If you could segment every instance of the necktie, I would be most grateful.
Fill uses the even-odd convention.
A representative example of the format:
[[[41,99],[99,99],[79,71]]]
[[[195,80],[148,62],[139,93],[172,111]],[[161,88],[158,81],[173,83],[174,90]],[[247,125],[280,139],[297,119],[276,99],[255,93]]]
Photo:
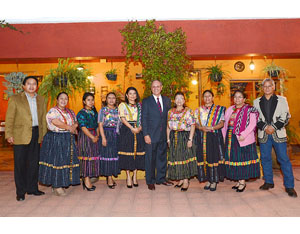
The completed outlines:
[[[157,103],[160,113],[162,113],[162,110],[161,105],[158,97],[157,99]]]

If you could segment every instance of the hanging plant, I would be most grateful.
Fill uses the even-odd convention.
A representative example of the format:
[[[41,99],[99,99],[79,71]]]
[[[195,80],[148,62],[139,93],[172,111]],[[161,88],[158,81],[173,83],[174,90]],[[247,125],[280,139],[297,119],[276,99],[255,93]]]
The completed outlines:
[[[190,62],[186,52],[186,36],[180,27],[172,32],[166,32],[166,31],[163,25],[157,26],[155,20],[147,20],[145,24],[141,25],[136,21],[129,22],[120,32],[123,37],[122,48],[122,52],[125,56],[125,65],[124,76],[127,76],[129,71],[129,65],[132,61],[136,64],[141,63],[143,68],[142,71],[142,78],[145,82],[145,86],[144,97],[151,95],[151,84],[153,80],[160,80],[163,85],[163,93],[172,98],[177,90],[182,90],[189,85],[188,73]],[[191,91],[187,91],[186,94],[189,95]]]
[[[71,96],[76,92],[82,92],[88,89],[90,85],[90,82],[88,78],[91,74],[90,70],[86,68],[84,64],[74,64],[69,62],[69,59],[59,59],[57,68],[50,69],[49,74],[46,75],[41,84],[38,91],[39,94],[45,96],[46,98],[50,97],[51,103],[52,105],[55,100],[58,93],[63,91],[67,93]]]
[[[7,89],[3,91],[7,94],[8,98],[9,97],[15,94],[23,92],[22,83],[25,78],[27,75],[21,72],[12,72],[4,77],[6,81],[2,83]]]
[[[228,73],[222,70],[222,65],[215,64],[217,65],[212,65],[207,67],[206,70],[207,75],[208,73],[208,79],[212,82],[218,82],[222,81],[222,78],[226,76],[224,75],[228,75],[226,74]]]
[[[206,72],[206,73],[208,76],[208,81],[210,81],[211,85],[216,88],[217,92],[216,95],[219,96],[223,95],[225,92],[225,86],[222,82],[222,80],[227,78],[228,74],[228,72],[223,70],[222,67],[222,65],[216,64],[217,65],[212,65],[205,68]]]
[[[276,78],[274,77],[286,79],[288,78],[286,69],[275,64],[273,60],[271,63],[272,64],[267,64],[265,68],[264,67],[263,72],[269,76],[271,78]]]
[[[117,70],[116,69],[112,69],[108,71],[105,73],[105,74],[108,80],[110,80],[115,81],[117,77]]]

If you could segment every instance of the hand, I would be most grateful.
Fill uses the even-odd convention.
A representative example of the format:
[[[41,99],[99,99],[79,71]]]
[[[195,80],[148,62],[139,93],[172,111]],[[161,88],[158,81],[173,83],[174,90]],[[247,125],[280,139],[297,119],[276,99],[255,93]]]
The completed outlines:
[[[147,144],[151,144],[151,137],[148,135],[144,137],[145,143]]]
[[[240,141],[244,141],[246,139],[242,136],[239,136],[238,139]]]
[[[102,138],[102,144],[105,148],[107,146],[107,142],[106,138]]]
[[[77,125],[74,124],[69,127],[69,131],[74,134],[78,133],[77,132]]]
[[[265,130],[265,132],[269,135],[273,134],[275,131],[275,129],[270,125],[268,125]]]
[[[133,128],[132,126],[131,131],[133,134],[138,134],[139,130],[138,132],[138,128]]]
[[[170,147],[170,140],[167,140],[168,147]]]
[[[192,147],[192,141],[189,140],[187,143],[187,147],[190,148]]]
[[[99,139],[98,136],[93,136],[92,141],[94,142],[92,143],[97,143],[98,139]]]
[[[211,127],[203,126],[202,129],[203,132],[210,132],[211,131]]]
[[[14,138],[13,137],[9,137],[7,140],[9,144],[14,144]]]

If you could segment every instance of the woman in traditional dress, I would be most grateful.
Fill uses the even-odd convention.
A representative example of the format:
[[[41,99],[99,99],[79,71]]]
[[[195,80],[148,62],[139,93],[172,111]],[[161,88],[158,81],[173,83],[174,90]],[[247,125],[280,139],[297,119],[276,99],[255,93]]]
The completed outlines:
[[[209,90],[204,90],[203,95],[204,105],[196,109],[194,114],[196,122],[196,138],[197,150],[198,172],[198,179],[200,182],[207,181],[206,185],[204,187],[205,190],[215,191],[217,187],[217,183],[224,180],[225,173],[224,142],[222,134],[221,129],[224,125],[224,121],[225,107],[214,104],[214,96],[213,92]]]
[[[132,185],[136,187],[138,186],[137,177],[137,170],[145,170],[145,145],[144,138],[142,133],[141,116],[141,104],[139,103],[140,99],[139,95],[135,87],[130,87],[126,90],[125,97],[125,101],[120,104],[118,108],[120,121],[120,126],[118,126],[119,135],[118,138],[118,144],[119,166],[120,170],[126,170],[126,182],[128,188],[132,188]],[[133,171],[133,177],[130,176],[130,171]]]
[[[46,185],[51,185],[53,193],[58,196],[62,196],[66,195],[65,188],[71,185],[80,184],[79,167],[79,162],[77,156],[77,151],[74,134],[77,134],[77,128],[78,124],[74,112],[66,107],[69,98],[66,92],[60,92],[57,97],[57,105],[49,110],[46,116],[47,124],[49,130],[45,136],[42,145],[40,153],[39,182]]]
[[[98,124],[97,122],[98,118],[98,114],[94,107],[94,94],[87,92],[83,94],[83,102],[84,108],[80,110],[77,116],[78,123],[80,128],[78,136],[78,157],[80,161],[80,176],[82,177],[82,181],[83,189],[87,189],[87,191],[93,191],[97,188],[93,184],[92,186],[90,178],[93,177],[100,177],[99,152],[98,141],[99,137],[97,133]]]
[[[98,118],[98,124],[100,132],[101,138],[99,139],[100,157],[100,174],[107,177],[107,184],[110,189],[115,189],[116,184],[111,176],[116,176],[120,173],[118,159],[119,159],[118,155],[117,146],[117,136],[116,129],[118,121],[118,109],[116,106],[116,102],[117,100],[115,92],[110,92],[106,95],[105,106],[99,111]]]
[[[173,180],[179,181],[174,187],[181,187],[181,191],[187,191],[189,186],[189,179],[192,177],[197,175],[197,167],[196,150],[193,138],[195,130],[195,120],[193,115],[193,111],[189,108],[185,106],[185,98],[183,92],[177,92],[175,95],[175,107],[169,110],[168,115],[167,136],[167,140],[170,150],[169,149],[168,168],[168,179]]]
[[[243,192],[247,186],[245,181],[251,178],[258,178],[260,175],[260,164],[256,148],[256,138],[255,134],[257,121],[259,113],[255,108],[245,103],[246,97],[242,91],[238,90],[234,92],[234,104],[236,105],[231,106],[226,110],[224,128],[221,130],[225,139],[225,154],[226,176],[230,180],[238,181],[236,185],[231,188],[234,189],[238,192]]]

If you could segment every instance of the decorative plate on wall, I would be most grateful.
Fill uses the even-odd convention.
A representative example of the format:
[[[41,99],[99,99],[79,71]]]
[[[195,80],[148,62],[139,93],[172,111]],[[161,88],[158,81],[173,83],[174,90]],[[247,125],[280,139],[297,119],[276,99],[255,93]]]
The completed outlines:
[[[245,66],[243,62],[239,61],[234,64],[234,69],[238,72],[242,72],[245,68]]]

